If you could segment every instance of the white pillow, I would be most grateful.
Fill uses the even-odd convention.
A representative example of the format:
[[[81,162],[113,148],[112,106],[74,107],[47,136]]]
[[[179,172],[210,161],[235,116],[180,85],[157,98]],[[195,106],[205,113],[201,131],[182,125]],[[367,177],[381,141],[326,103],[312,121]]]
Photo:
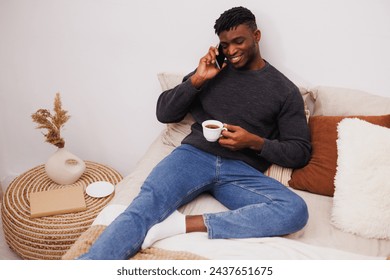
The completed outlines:
[[[362,120],[354,118],[348,118],[341,121],[338,126],[338,136],[337,145],[338,153],[337,170],[335,178],[335,189],[331,219],[334,226],[339,228],[344,231],[356,234],[368,238],[390,239],[390,129],[380,126],[372,124]]]

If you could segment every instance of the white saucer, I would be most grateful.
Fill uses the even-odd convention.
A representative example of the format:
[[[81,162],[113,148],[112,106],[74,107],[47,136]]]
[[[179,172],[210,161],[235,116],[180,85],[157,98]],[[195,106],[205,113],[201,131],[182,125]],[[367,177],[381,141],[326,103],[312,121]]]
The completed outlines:
[[[100,181],[92,183],[91,184],[87,186],[86,191],[87,194],[92,197],[99,198],[107,196],[111,194],[114,190],[114,185],[109,182],[103,181]]]

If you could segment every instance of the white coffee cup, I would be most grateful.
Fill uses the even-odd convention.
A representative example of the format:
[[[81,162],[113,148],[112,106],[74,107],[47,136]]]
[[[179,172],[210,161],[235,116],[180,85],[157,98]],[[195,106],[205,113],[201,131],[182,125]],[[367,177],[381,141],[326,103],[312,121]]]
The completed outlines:
[[[223,125],[223,123],[219,121],[215,120],[207,120],[202,123],[203,130],[203,134],[207,141],[212,142],[214,142],[218,140],[221,136],[222,129],[223,130],[227,130]]]

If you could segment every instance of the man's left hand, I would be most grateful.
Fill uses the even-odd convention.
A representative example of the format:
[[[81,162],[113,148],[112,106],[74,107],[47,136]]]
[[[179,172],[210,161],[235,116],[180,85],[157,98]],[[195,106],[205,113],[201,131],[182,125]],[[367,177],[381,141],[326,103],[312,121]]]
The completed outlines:
[[[228,124],[224,124],[224,126],[227,130],[222,131],[222,136],[219,140],[219,144],[224,147],[233,151],[242,150],[240,149],[248,148],[252,149],[260,153],[262,147],[264,143],[264,139],[257,135],[251,133],[239,126],[232,125]]]

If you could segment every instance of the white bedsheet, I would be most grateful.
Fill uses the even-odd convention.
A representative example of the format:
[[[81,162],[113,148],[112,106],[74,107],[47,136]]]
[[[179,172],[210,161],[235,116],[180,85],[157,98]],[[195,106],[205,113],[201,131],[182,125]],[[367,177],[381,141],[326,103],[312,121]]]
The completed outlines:
[[[153,246],[161,249],[190,252],[204,257],[210,259],[266,259],[270,260],[281,259],[310,259],[327,260],[350,259],[348,260],[362,259],[366,260],[371,259],[384,259],[384,257],[379,257],[357,254],[335,249],[308,244],[288,238],[280,237],[255,238],[237,239],[208,239],[207,233],[189,233],[173,236],[156,242]],[[102,211],[94,222],[94,225],[109,225],[121,212],[125,210],[126,206],[115,204],[111,204]],[[201,198],[205,200],[211,198]]]
[[[245,239],[208,239],[206,233],[191,233],[178,235],[156,242],[154,246],[160,248],[169,250],[186,251],[202,256],[206,258],[220,260],[224,259],[237,260],[248,260],[252,259],[263,260],[308,260],[312,259],[321,260],[339,260],[346,259],[350,260],[361,259],[365,260],[372,259],[384,259],[379,257],[373,257],[355,254],[344,251],[318,246],[310,245],[297,241],[280,237],[257,238]]]

